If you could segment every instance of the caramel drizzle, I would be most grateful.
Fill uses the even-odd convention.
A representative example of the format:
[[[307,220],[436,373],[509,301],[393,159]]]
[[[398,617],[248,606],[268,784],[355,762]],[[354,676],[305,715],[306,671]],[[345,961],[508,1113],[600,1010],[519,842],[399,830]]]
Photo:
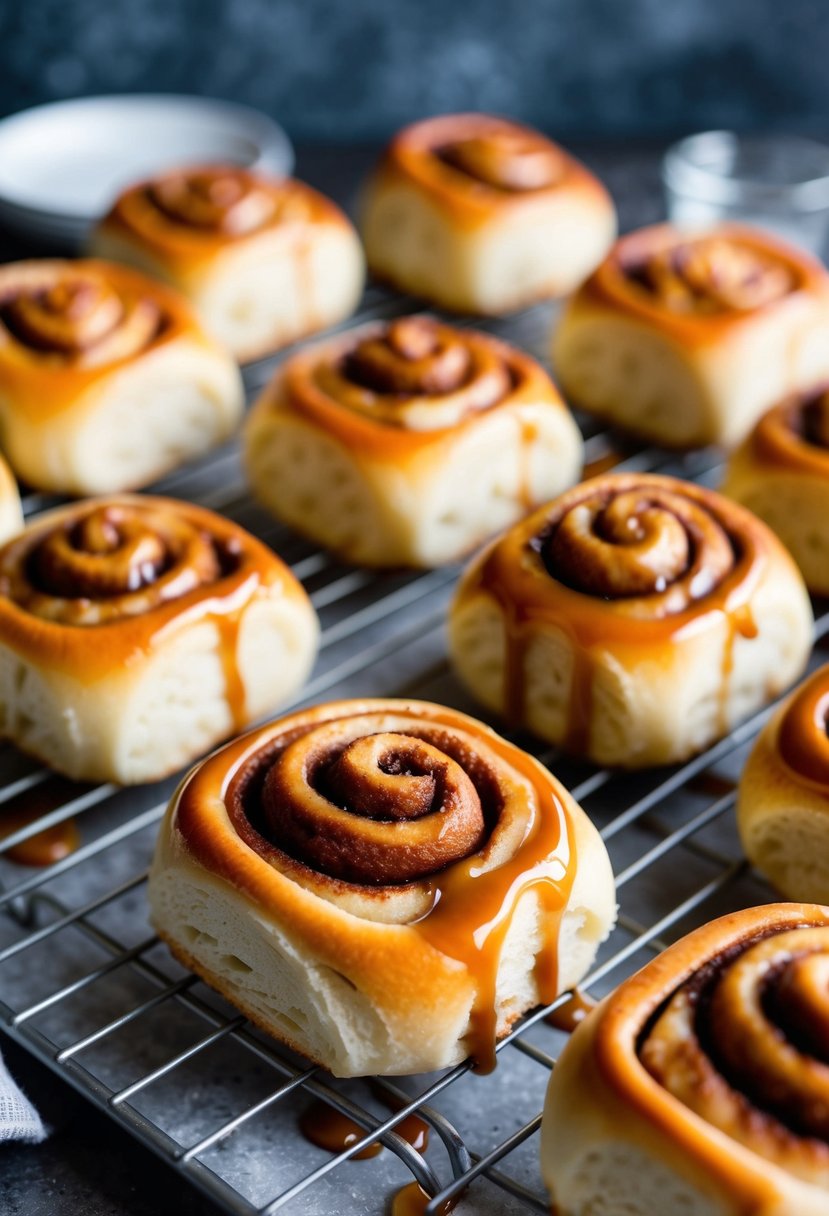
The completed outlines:
[[[388,925],[389,937],[414,931],[435,950],[462,963],[473,980],[474,992],[466,1040],[477,1071],[486,1072],[494,1068],[497,1025],[496,988],[501,949],[516,908],[523,897],[533,891],[542,903],[548,936],[536,959],[535,973],[539,1003],[550,1004],[558,994],[557,947],[561,920],[571,890],[576,863],[575,844],[564,803],[550,774],[528,755],[473,720],[433,706],[420,705],[418,719],[473,735],[523,778],[534,797],[524,838],[509,860],[483,872],[480,854],[456,863],[422,883],[431,905],[423,918],[409,925]],[[263,745],[263,738],[279,739],[280,730],[267,729],[224,749],[198,767],[180,790],[173,814],[192,851],[205,866],[237,885],[240,879],[229,856],[225,838],[213,828],[213,816],[225,805],[234,782]],[[282,882],[294,885],[285,875],[275,872],[265,855],[248,840],[244,842],[233,830],[241,852],[235,865],[244,867],[248,895],[268,906],[287,897]],[[353,714],[400,710],[395,702],[358,702]],[[330,706],[331,717],[315,716],[311,725],[348,717],[347,704]],[[290,718],[279,724],[279,729],[290,730]],[[298,933],[303,927],[295,915],[293,925]],[[261,837],[261,849],[273,847]],[[413,712],[408,702],[400,712]]]
[[[609,645],[637,649],[646,643],[651,655],[663,646],[667,652],[704,618],[721,614],[727,626],[719,700],[720,726],[727,725],[729,695],[736,638],[758,636],[750,601],[758,576],[762,552],[753,535],[740,536],[743,549],[728,577],[684,611],[641,618],[613,610],[616,601],[598,598],[566,586],[548,572],[539,554],[533,551],[533,535],[546,525],[536,517],[522,528],[523,545],[513,531],[493,547],[469,573],[460,593],[461,600],[484,592],[500,605],[505,634],[504,715],[510,723],[522,724],[526,713],[526,651],[539,627],[562,632],[571,642],[572,667],[564,748],[579,755],[588,749],[592,722],[593,690],[598,665],[595,656]]]
[[[598,1004],[596,1000],[588,995],[576,989],[564,1004],[549,1013],[544,1020],[553,1028],[568,1034],[572,1034]]]
[[[234,735],[248,722],[245,684],[240,671],[238,656],[238,643],[241,619],[243,609],[238,608],[225,613],[213,613],[210,618],[217,631],[219,656],[223,671],[226,700],[230,711]]]
[[[317,1146],[335,1154],[341,1153],[364,1138],[367,1133],[363,1127],[323,1100],[319,1099],[313,1102],[300,1117],[299,1128],[305,1139]],[[392,1130],[419,1152],[425,1151],[428,1145],[430,1129],[426,1122],[413,1113],[402,1119]],[[375,1141],[352,1155],[351,1160],[361,1160],[375,1157],[384,1149],[381,1141]],[[382,1102],[394,1113],[402,1107],[402,1103],[392,1097],[379,1086],[373,1086],[374,1091]]]

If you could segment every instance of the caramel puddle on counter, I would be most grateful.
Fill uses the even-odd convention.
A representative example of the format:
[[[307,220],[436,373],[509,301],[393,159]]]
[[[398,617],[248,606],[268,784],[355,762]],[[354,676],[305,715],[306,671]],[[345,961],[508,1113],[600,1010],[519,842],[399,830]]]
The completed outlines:
[[[427,1206],[431,1202],[431,1198],[417,1182],[413,1182],[400,1189],[393,1198],[390,1209],[390,1216],[423,1216]],[[462,1198],[462,1194],[443,1202],[437,1210],[439,1216],[445,1216],[455,1208]]]
[[[569,1034],[574,1031],[596,1006],[598,1002],[593,998],[576,990],[562,1006],[545,1016],[545,1022],[556,1029]]]
[[[0,857],[24,866],[43,867],[54,864],[76,851],[80,844],[80,833],[76,820],[71,818],[35,835],[9,850],[0,853]],[[29,825],[78,794],[78,787],[66,781],[57,779],[45,788],[41,788],[11,800],[0,811],[0,840]]]

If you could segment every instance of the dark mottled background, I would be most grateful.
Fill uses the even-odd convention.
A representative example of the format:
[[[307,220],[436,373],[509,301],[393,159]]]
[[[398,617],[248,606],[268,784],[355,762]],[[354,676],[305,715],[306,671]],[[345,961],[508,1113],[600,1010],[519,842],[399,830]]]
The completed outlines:
[[[511,113],[569,137],[659,136],[720,125],[743,129],[829,130],[829,4],[824,0],[511,0],[209,0],[0,0],[0,111],[7,112],[41,101],[91,93],[152,90],[205,93],[251,103],[280,119],[297,139],[363,139],[382,136],[404,121],[429,112],[471,107]]]

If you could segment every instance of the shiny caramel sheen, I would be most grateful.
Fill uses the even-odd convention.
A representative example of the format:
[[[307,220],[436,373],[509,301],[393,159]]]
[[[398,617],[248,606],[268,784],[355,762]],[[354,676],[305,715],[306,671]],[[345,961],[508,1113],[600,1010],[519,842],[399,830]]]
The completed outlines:
[[[524,654],[530,639],[539,628],[560,631],[572,644],[574,661],[567,745],[575,751],[583,750],[592,717],[593,656],[607,648],[632,663],[646,655],[651,662],[668,661],[678,641],[718,619],[726,619],[728,630],[724,676],[729,675],[734,638],[757,634],[751,611],[752,596],[768,559],[771,538],[763,525],[743,509],[702,487],[657,475],[608,473],[579,485],[508,531],[468,568],[458,589],[455,610],[482,594],[494,600],[501,610],[506,634],[505,695],[507,717],[520,723],[524,706]],[[680,533],[688,524],[672,515],[674,501],[715,529],[718,568],[711,567],[701,533],[688,538],[692,548],[671,571],[645,566],[655,580],[651,591],[635,582],[624,594],[628,555],[624,536],[603,540],[601,559],[609,564],[604,572],[593,563],[600,559],[588,549],[578,555],[585,566],[582,586],[563,580],[548,554],[558,530],[573,512],[594,501],[610,505],[622,496],[629,502],[640,500],[654,520],[656,557],[661,557],[658,532],[669,522],[678,522]],[[635,529],[629,534],[635,551],[641,539]],[[637,511],[632,510],[629,522],[635,526]],[[602,577],[612,580],[603,587]]]
[[[821,264],[807,254],[765,232],[735,224],[722,225],[703,236],[684,234],[667,223],[634,231],[620,238],[606,258],[580,288],[575,299],[575,305],[609,310],[657,327],[680,345],[689,347],[709,345],[761,313],[782,309],[787,314],[808,311],[810,298],[817,294],[825,298],[829,293],[829,277]],[[684,311],[672,305],[655,289],[644,286],[639,277],[643,266],[697,241],[714,242],[725,262],[728,258],[729,245],[743,257],[757,257],[759,265],[776,268],[788,285],[756,307],[728,307],[724,300],[714,309],[709,304]]]
[[[402,1010],[418,1017],[442,988],[471,990],[472,1000],[468,1037],[470,1052],[481,1070],[493,1067],[496,1036],[496,982],[502,946],[520,898],[532,890],[544,906],[548,937],[535,962],[540,1002],[549,1004],[557,994],[557,945],[560,921],[570,893],[576,865],[574,832],[564,790],[536,761],[471,718],[441,706],[407,701],[338,702],[294,715],[245,736],[204,761],[180,787],[171,812],[173,833],[183,849],[210,872],[224,879],[258,907],[260,915],[272,915],[289,928],[297,946],[349,978],[370,1000],[387,1001],[392,991]],[[401,884],[358,886],[357,890],[380,906],[397,892],[417,890],[424,899],[424,915],[412,923],[380,923],[335,906],[316,892],[336,897],[348,884],[296,862],[276,845],[239,814],[248,790],[255,789],[256,773],[301,735],[342,725],[346,738],[352,738],[356,718],[380,714],[411,721],[412,738],[448,737],[458,731],[456,752],[474,744],[481,752],[476,762],[491,772],[484,782],[509,782],[517,814],[526,820],[508,856],[486,861],[497,833],[510,832],[510,823],[491,825],[490,838],[474,853],[422,878]]]
[[[379,188],[399,181],[417,186],[426,191],[433,202],[452,216],[453,222],[476,228],[504,211],[530,210],[538,200],[552,199],[558,191],[581,192],[588,199],[609,200],[603,185],[578,161],[534,129],[499,117],[476,113],[462,113],[430,118],[402,129],[391,141],[376,171]]]
[[[753,459],[769,470],[806,473],[824,479],[829,479],[829,445],[827,441],[826,424],[829,413],[829,399],[825,386],[815,391],[795,394],[763,415],[757,423],[748,441],[748,449]]]
[[[768,944],[773,959],[775,937],[785,938],[785,949],[781,946],[780,961],[791,959],[800,931],[804,931],[804,951],[810,934],[817,929],[825,942],[829,936],[829,908],[791,903],[764,906],[732,913],[699,928],[663,952],[600,1004],[577,1031],[571,1045],[583,1054],[582,1075],[586,1086],[595,1086],[607,1116],[643,1120],[651,1135],[669,1138],[672,1153],[688,1158],[696,1172],[727,1194],[735,1206],[728,1211],[767,1212],[778,1210],[779,1195],[773,1153],[792,1147],[819,1171],[826,1169],[829,1148],[824,1141],[795,1137],[757,1105],[742,1106],[743,1097],[737,1097],[740,1124],[753,1152],[724,1135],[662,1085],[642,1062],[642,1052],[655,1018],[687,984],[692,984],[709,969],[729,971],[755,943]],[[740,1017],[752,1017],[753,993],[736,986],[726,1004],[710,1010],[706,1041],[715,1043],[731,1032],[724,1022],[727,1018],[740,1037]],[[697,1095],[703,1102],[710,1095],[714,1101],[724,1078],[715,1078]],[[816,1075],[825,1072],[825,1064],[812,1060]],[[772,1051],[786,1053],[782,1037]],[[696,1044],[689,1042],[686,1052],[697,1051]]]
[[[797,779],[824,792],[829,794],[829,667],[824,666],[812,674],[787,700],[777,723],[776,745],[781,759]]]
[[[235,655],[240,614],[269,588],[279,585],[286,596],[305,596],[294,576],[273,552],[234,523],[203,508],[175,500],[143,496],[120,496],[82,502],[48,513],[0,549],[0,568],[6,593],[0,594],[0,643],[34,663],[92,684],[144,658],[171,631],[183,624],[207,619],[219,630],[228,701],[238,729],[245,719],[244,690]],[[146,595],[136,612],[125,602],[124,615],[112,615],[109,595],[103,600],[108,616],[99,624],[74,623],[73,616],[95,605],[88,586],[77,602],[65,594],[72,589],[62,584],[56,610],[68,613],[68,623],[30,610],[10,596],[10,590],[25,600],[29,593],[42,600],[43,589],[31,586],[30,556],[55,529],[64,532],[105,508],[129,515],[135,513],[151,522],[154,512],[186,526],[224,556],[213,577],[185,579],[177,595],[176,576],[189,573],[185,570],[166,571],[166,597],[154,602],[152,576],[144,590],[125,595]]]
[[[442,350],[458,349],[465,353],[464,369],[457,380],[444,381],[445,391],[431,392],[428,386],[420,391],[411,379],[401,392],[377,390],[353,378],[352,355],[367,343],[393,342],[398,322],[368,326],[290,357],[262,401],[286,405],[291,412],[335,437],[349,450],[399,465],[473,425],[484,412],[541,403],[564,409],[560,396],[542,367],[528,355],[484,333],[450,327],[424,318],[409,318],[407,323],[431,327]],[[405,424],[405,410],[414,406],[428,414],[432,404],[459,414],[456,424],[417,429]],[[426,355],[409,362],[427,363]],[[407,360],[398,353],[396,362],[405,364]],[[527,440],[534,437],[527,425]],[[393,365],[387,374],[393,376]]]
[[[179,274],[199,269],[226,250],[268,234],[284,234],[292,239],[308,225],[321,224],[349,227],[344,214],[333,202],[304,183],[293,179],[280,179],[234,165],[211,164],[177,169],[135,185],[122,192],[101,224],[101,231],[139,242],[150,254]],[[188,185],[191,189],[188,209]]]
[[[13,263],[0,268],[0,393],[29,417],[48,421],[138,359],[147,360],[183,337],[213,352],[215,348],[196,321],[187,302],[174,291],[132,269],[104,261],[88,259],[75,261],[36,261]],[[116,340],[99,355],[95,346],[76,345],[59,336],[51,348],[42,341],[34,345],[7,311],[26,294],[50,292],[58,320],[62,301],[62,326],[72,325],[72,313],[78,309],[79,292],[67,289],[84,280],[89,287],[97,286],[111,298],[119,302],[134,326],[136,316],[141,324],[139,343],[120,348]],[[148,326],[141,317],[148,310],[152,322]]]

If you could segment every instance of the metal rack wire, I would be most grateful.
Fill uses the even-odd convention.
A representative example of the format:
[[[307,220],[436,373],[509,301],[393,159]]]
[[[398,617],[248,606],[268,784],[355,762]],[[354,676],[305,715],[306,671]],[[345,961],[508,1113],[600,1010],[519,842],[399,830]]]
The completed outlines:
[[[468,1212],[548,1211],[536,1164],[536,1137],[546,1081],[564,1037],[538,1011],[518,1024],[499,1046],[499,1066],[490,1077],[478,1077],[465,1063],[441,1075],[376,1084],[340,1083],[267,1039],[170,958],[146,928],[143,890],[153,839],[173,783],[133,790],[72,787],[6,748],[0,751],[0,829],[4,811],[34,815],[0,841],[0,1027],[224,1208],[237,1216],[378,1210],[402,1183],[415,1179],[433,1198],[428,1213],[462,1192]],[[599,825],[614,861],[620,904],[619,923],[582,988],[597,995],[609,989],[674,937],[723,910],[769,899],[770,892],[742,861],[733,823],[734,783],[749,743],[771,711],[765,709],[683,767],[632,775],[590,768],[518,734],[511,736],[550,764]],[[232,445],[156,487],[222,511],[274,545],[304,582],[324,624],[320,660],[299,704],[355,693],[416,695],[480,712],[466,698],[445,664],[442,625],[456,571],[378,575],[345,567],[278,527],[252,504],[244,486],[236,450]],[[308,1097],[322,1098],[366,1131],[341,1154],[329,1155],[305,1143],[296,1126],[297,1112]],[[81,847],[46,869],[28,870],[3,859],[34,835],[74,817],[80,824]],[[705,452],[682,458],[642,448],[625,450],[619,468],[658,470],[716,485],[720,473],[715,453]],[[549,309],[537,308],[495,329],[543,357],[550,324]],[[420,1152],[394,1130],[413,1111],[430,1125],[432,1146]],[[613,452],[615,439],[584,420],[588,462]],[[377,293],[367,299],[362,318],[403,311],[404,304]],[[355,1165],[349,1160],[378,1138],[390,1152]],[[264,382],[271,365],[247,369],[251,393]],[[53,503],[31,494],[23,504],[30,517]],[[829,632],[829,612],[818,614],[817,643]]]

